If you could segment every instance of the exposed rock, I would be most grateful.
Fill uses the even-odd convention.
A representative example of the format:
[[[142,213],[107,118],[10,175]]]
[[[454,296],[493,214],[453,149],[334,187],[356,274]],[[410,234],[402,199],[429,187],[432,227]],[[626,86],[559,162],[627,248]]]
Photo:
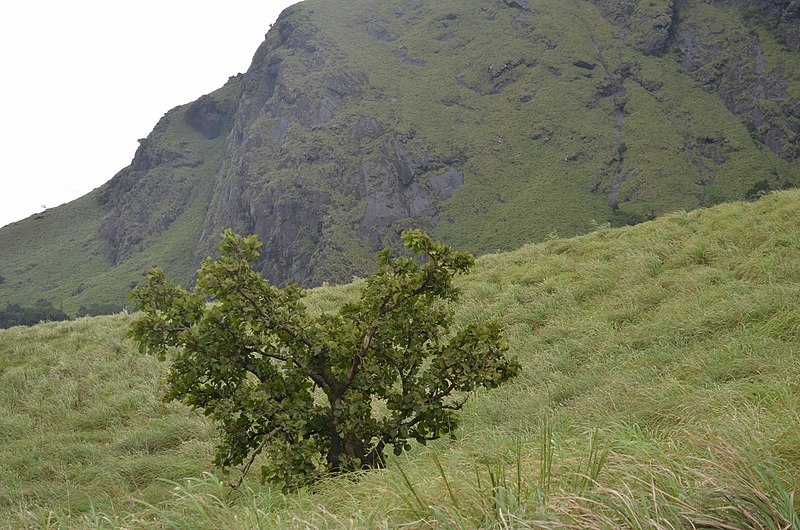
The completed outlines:
[[[757,14],[760,22],[767,22],[780,41],[791,51],[800,51],[800,0],[717,0],[719,3],[740,9],[746,17],[751,18],[753,14]]]
[[[189,106],[185,113],[186,121],[191,127],[210,139],[217,138],[226,128],[232,116],[233,106],[221,104],[209,95],[204,95]]]
[[[787,48],[793,51],[800,51],[800,0],[792,0],[794,1],[784,3],[785,7],[778,23],[777,33],[782,39]]]
[[[314,286],[326,281],[343,281],[365,270],[346,268],[337,273],[336,263],[351,259],[334,234],[354,230],[352,240],[361,239],[368,254],[385,244],[395,244],[398,227],[410,223],[431,228],[439,203],[449,197],[463,179],[463,174],[447,173],[449,167],[411,134],[399,135],[372,116],[345,117],[342,109],[354,109],[370,89],[367,75],[348,65],[345,54],[299,17],[290,16],[280,24],[292,28],[278,39],[268,38],[257,55],[258,60],[243,77],[240,104],[223,158],[230,162],[217,177],[214,194],[218,198],[209,211],[203,229],[197,260],[213,251],[219,233],[226,227],[258,234],[264,243],[262,271],[269,280],[280,285],[291,281]],[[273,59],[273,50],[281,50],[283,40],[289,37],[303,43],[288,75],[286,60]],[[372,20],[367,31],[387,42],[396,38],[384,20]],[[341,66],[334,70],[316,68],[334,56]],[[418,10],[412,5],[401,16],[414,18]],[[395,53],[415,64],[404,47]],[[342,204],[351,204],[347,214],[341,214]],[[429,182],[430,175],[439,176],[434,185]],[[340,216],[347,215],[352,229]],[[340,138],[353,139],[342,146]]]
[[[197,163],[189,160],[187,153],[180,150],[167,148],[162,142],[158,142],[154,140],[154,136],[157,136],[160,130],[157,126],[148,138],[138,140],[139,144],[131,164],[131,170],[145,172],[151,169],[159,166],[168,165],[174,167],[197,165]],[[161,120],[167,120],[166,116]]]
[[[398,234],[398,230],[412,226],[429,226],[435,225],[440,203],[451,197],[453,192],[464,183],[464,176],[460,166],[464,163],[460,158],[442,159],[435,157],[421,141],[410,141],[406,138],[393,138],[381,151],[379,156],[371,160],[363,161],[360,168],[360,175],[366,199],[366,208],[357,234],[375,249],[394,243],[392,239]]]
[[[326,96],[312,98],[311,96],[303,95],[297,99],[295,115],[300,124],[308,128],[318,127],[332,119],[335,115],[338,108],[338,104],[333,98]]]
[[[636,47],[647,55],[661,56],[666,52],[670,44],[675,14],[674,4],[673,0],[649,0],[646,5],[640,0],[590,0],[599,7],[603,15],[609,20],[620,27],[622,31],[620,36],[627,39],[631,39]]]
[[[677,51],[682,68],[710,91],[717,93],[729,110],[741,118],[750,131],[775,153],[785,159],[792,160],[800,156],[800,135],[794,130],[800,127],[794,117],[795,110],[799,105],[796,99],[788,98],[787,89],[791,81],[781,64],[767,66],[759,38],[756,32],[727,35],[716,32],[699,32],[697,23],[685,24],[678,20],[675,2],[667,0],[592,0],[606,18],[620,28],[620,37],[633,42],[636,47],[647,55],[664,55],[671,47]],[[739,10],[744,18],[756,16],[770,24],[777,37],[790,50],[800,49],[800,0],[714,0],[713,4],[723,9]],[[661,86],[657,81],[648,81],[644,87],[651,92],[659,90]],[[713,24],[713,18],[707,24]]]
[[[367,31],[370,35],[384,42],[392,42],[398,39],[398,35],[390,31],[388,23],[384,20],[377,19],[379,20],[374,20],[368,24]]]
[[[454,13],[449,13],[439,20],[440,24],[444,27],[450,27],[450,25],[458,20],[458,15]]]
[[[267,130],[273,142],[278,144],[284,140],[290,127],[289,119],[284,113],[278,118],[268,125]],[[255,134],[247,139],[246,149],[260,148],[264,145],[263,138],[259,135]]]
[[[728,154],[735,151],[724,137],[706,137],[697,138],[686,138],[684,150],[689,154],[692,163],[702,178],[696,183],[703,186],[713,185],[716,180],[716,174],[717,166],[720,166],[726,162]]]
[[[359,269],[331,273],[347,253],[332,233],[350,233],[370,250],[392,243],[400,227],[437,225],[441,207],[465,181],[463,157],[443,156],[414,133],[399,133],[389,113],[384,115],[353,113],[367,97],[380,104],[401,103],[403,94],[371,86],[368,75],[352,65],[345,53],[313,24],[301,9],[292,9],[283,14],[255,55],[251,69],[237,80],[241,85],[233,112],[214,98],[202,98],[185,110],[185,120],[210,140],[230,131],[214,185],[213,201],[203,227],[197,260],[214,251],[217,234],[227,227],[258,234],[265,243],[263,270],[270,280],[279,283],[296,281],[309,285],[348,277]],[[706,68],[720,54],[720,47],[679,25],[672,0],[592,0],[607,19],[619,27],[619,36],[646,54],[664,55],[675,43],[683,68],[721,95],[734,113],[753,116],[753,130],[761,130],[766,146],[785,153],[791,136],[800,132],[800,119],[775,126],[779,113],[754,106],[733,95],[740,84]],[[628,159],[624,135],[626,115],[626,80],[632,79],[651,93],[660,89],[659,80],[642,80],[638,63],[612,64],[595,44],[596,57],[588,53],[571,65],[603,76],[588,107],[606,107],[610,98],[613,133],[606,162],[591,189],[604,195],[611,210],[635,200],[646,184]],[[497,95],[537,66],[535,59],[503,55],[466,61],[455,76],[458,83],[483,96]],[[140,174],[158,167],[186,166],[198,160],[180,148],[144,141],[129,171],[118,176],[103,194],[105,202],[113,204],[116,196],[138,194]],[[398,28],[411,27],[425,16],[423,2],[397,2],[395,10],[368,16],[364,27],[371,36],[387,43],[398,40]],[[542,123],[526,135],[541,148],[555,137],[567,162],[580,166],[593,158],[596,148],[582,140],[564,139],[554,127]],[[684,149],[704,182],[728,159],[727,143],[715,140],[709,144],[690,136]],[[503,7],[520,11],[510,17],[522,25],[516,29],[545,51],[555,49],[559,44],[545,35],[534,34],[520,18],[533,11],[530,1],[502,0],[480,8],[485,22],[500,21]],[[785,76],[780,69],[755,68],[755,81],[747,88],[755,97],[777,100],[786,96]],[[455,113],[451,123],[465,125],[465,116],[457,113],[477,110],[454,84],[451,93],[440,100]],[[170,226],[182,209],[178,204],[153,223],[144,212],[127,211],[123,217],[133,226]],[[109,222],[104,233],[126,256],[141,243],[120,225]],[[429,21],[432,28],[446,28],[442,41],[453,37],[466,19],[459,14],[444,12]],[[389,52],[408,66],[425,66],[424,46],[417,55],[404,45]],[[777,25],[788,20],[790,1],[772,8]],[[570,62],[543,61],[545,69],[558,78]],[[515,103],[533,100],[536,91],[513,95]],[[759,63],[757,47],[750,48],[755,66]],[[459,43],[459,50],[465,50],[469,39]]]
[[[411,57],[408,55],[408,51],[405,47],[401,47],[393,52],[394,56],[399,59],[405,64],[411,65],[413,66],[424,67],[426,63],[424,60],[418,57]]]
[[[541,128],[532,133],[530,137],[532,141],[538,141],[549,142],[553,134],[552,129],[548,128]]]
[[[358,143],[368,139],[375,139],[383,135],[386,131],[386,130],[375,117],[361,116],[352,131],[352,136]]]
[[[526,63],[526,60],[522,58],[518,58],[518,59],[506,61],[506,62],[498,66],[490,65],[488,68],[489,73],[492,79],[492,80],[496,80],[505,74],[516,68],[521,65]]]
[[[800,156],[800,135],[795,131],[797,123],[794,116],[798,102],[789,98],[787,90],[791,82],[782,64],[768,71],[762,46],[757,36],[749,34],[740,53],[728,54],[720,44],[704,42],[703,38],[682,27],[677,34],[676,44],[682,55],[681,66],[691,75],[700,81],[708,90],[716,92],[731,112],[741,117],[750,131],[762,140],[767,147],[781,157],[790,160]],[[780,111],[776,112],[776,102]]]
[[[646,55],[651,55],[660,56],[665,53],[669,44],[671,35],[670,31],[673,23],[673,5],[670,3],[665,12],[652,19],[650,28],[643,34],[641,48]]]
[[[438,195],[439,199],[443,201],[449,199],[453,192],[464,184],[464,175],[462,171],[457,169],[452,168],[441,174],[434,176],[429,179],[430,185],[433,191]]]
[[[582,60],[580,60],[573,62],[573,65],[579,68],[590,70],[594,70],[596,66],[596,64],[587,62]]]
[[[359,237],[367,241],[370,246],[376,249],[384,246],[387,242],[387,234],[386,229],[396,226],[398,222],[415,219],[418,224],[429,224],[436,211],[432,204],[429,190],[416,181],[410,181],[399,188],[391,171],[386,168],[365,161],[362,166],[366,196],[366,208],[360,226]]]
[[[262,272],[266,278],[277,284],[284,284],[292,282],[305,283],[312,277],[311,260],[320,242],[323,228],[323,217],[332,204],[330,195],[305,186],[301,186],[302,194],[297,195],[279,184],[267,188],[263,197],[248,197],[246,204],[246,220],[250,232],[258,234],[265,243],[262,253]]]
[[[414,177],[422,173],[428,166],[424,161],[417,157],[406,152],[401,143],[397,141],[393,141],[389,147],[384,151],[387,162],[393,168],[393,172],[397,182],[402,186],[408,186]]]
[[[525,11],[530,11],[529,5],[526,0],[502,0],[507,6]]]

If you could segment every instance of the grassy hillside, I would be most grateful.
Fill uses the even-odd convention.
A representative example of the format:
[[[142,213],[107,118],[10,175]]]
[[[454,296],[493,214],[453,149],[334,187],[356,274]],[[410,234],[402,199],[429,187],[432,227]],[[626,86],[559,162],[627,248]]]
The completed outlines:
[[[558,239],[479,259],[474,273],[462,281],[465,294],[458,313],[461,322],[497,317],[506,324],[511,349],[525,365],[522,376],[503,389],[474,396],[454,437],[415,449],[357,480],[342,477],[290,496],[250,481],[238,493],[225,489],[209,465],[214,431],[203,419],[179,406],[159,403],[159,379],[165,367],[138,353],[125,334],[129,314],[0,330],[0,526],[114,528],[306,528],[352,527],[473,528],[673,528],[705,525],[710,528],[784,528],[797,523],[798,504],[792,496],[800,482],[800,191],[773,193],[754,203],[733,203],[706,210],[675,214],[635,227],[599,230],[574,239]],[[356,289],[351,286],[313,290],[308,303],[318,311],[330,310]]]
[[[776,156],[748,131],[747,120],[730,112],[708,82],[703,86],[683,66],[685,52],[679,47],[661,57],[642,54],[633,37],[601,16],[600,8],[586,1],[489,2],[477,9],[455,0],[441,0],[434,4],[353,2],[352,10],[330,2],[305,3],[314,23],[350,57],[349,66],[368,72],[371,88],[383,97],[371,96],[342,111],[333,121],[341,126],[358,116],[369,115],[441,153],[460,153],[466,160],[464,185],[443,205],[435,231],[447,242],[481,253],[514,248],[556,232],[562,236],[588,232],[593,220],[623,224],[683,208],[689,209],[743,198],[757,180],[766,179],[774,189],[796,180],[796,164]],[[753,32],[737,9],[700,0],[682,1],[678,28],[706,45],[742,56],[737,64],[727,55],[708,65],[708,76],[749,75],[749,59],[743,51]],[[800,55],[777,45],[776,37],[764,29],[761,39],[767,72],[784,72],[792,92],[800,86]],[[635,2],[645,18],[656,18],[672,1]],[[396,39],[375,39],[374,30],[379,27]],[[741,85],[742,98],[750,90]]]

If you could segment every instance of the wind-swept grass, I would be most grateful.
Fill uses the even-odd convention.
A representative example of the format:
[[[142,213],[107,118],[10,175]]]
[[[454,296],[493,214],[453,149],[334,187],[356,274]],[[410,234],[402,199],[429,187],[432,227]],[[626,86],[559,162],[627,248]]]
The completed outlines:
[[[464,292],[457,317],[463,322],[498,317],[505,323],[510,347],[524,365],[523,375],[506,387],[473,395],[455,435],[393,458],[384,470],[326,480],[306,490],[286,495],[249,478],[236,492],[210,466],[213,432],[203,419],[178,406],[159,403],[159,379],[165,367],[139,354],[125,336],[128,315],[0,331],[0,526],[154,528],[745,528],[797,528],[800,461],[800,192],[781,192],[752,203],[733,203],[706,210],[674,214],[636,227],[600,230],[579,238],[554,240],[479,259],[474,273],[461,281]],[[329,310],[354,291],[349,287],[312,290],[307,301],[314,310]]]

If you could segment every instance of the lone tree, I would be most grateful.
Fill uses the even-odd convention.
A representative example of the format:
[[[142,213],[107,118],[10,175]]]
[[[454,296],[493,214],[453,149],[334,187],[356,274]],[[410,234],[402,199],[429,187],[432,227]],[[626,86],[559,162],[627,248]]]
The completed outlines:
[[[163,270],[151,270],[146,284],[131,293],[141,313],[130,331],[142,350],[172,361],[165,400],[179,400],[202,412],[217,424],[221,437],[214,462],[224,469],[242,465],[243,477],[259,453],[266,454],[262,477],[291,487],[314,480],[325,474],[383,466],[384,449],[390,444],[397,455],[415,440],[423,444],[453,430],[469,390],[497,387],[520,372],[518,361],[506,357],[500,325],[490,320],[453,329],[453,304],[460,292],[452,284],[454,275],[466,273],[475,261],[471,255],[451,250],[417,229],[403,233],[404,244],[416,257],[391,257],[388,249],[378,253],[378,270],[363,283],[358,301],[345,303],[336,314],[310,315],[302,299],[304,293],[297,285],[277,289],[251,267],[259,257],[257,236],[240,237],[226,230],[219,260],[204,260],[193,293],[167,281]]]

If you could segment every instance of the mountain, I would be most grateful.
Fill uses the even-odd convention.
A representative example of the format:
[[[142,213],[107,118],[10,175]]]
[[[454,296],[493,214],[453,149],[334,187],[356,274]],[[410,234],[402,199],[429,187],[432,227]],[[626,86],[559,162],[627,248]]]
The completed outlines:
[[[672,211],[712,205],[800,184],[800,3],[796,0],[491,0],[486,2],[394,0],[307,0],[286,10],[267,34],[246,73],[233,76],[223,88],[167,112],[137,150],[131,164],[98,189],[73,202],[0,229],[0,302],[29,304],[41,298],[72,314],[118,307],[149,266],[164,266],[170,276],[190,282],[201,258],[213,253],[222,229],[257,233],[264,242],[262,270],[275,284],[343,282],[369,271],[375,249],[396,244],[399,232],[410,226],[424,227],[449,244],[478,253],[516,248],[527,242],[587,232],[599,224],[628,225]]]
[[[510,351],[524,367],[520,375],[504,387],[471,395],[454,435],[390,458],[386,470],[329,480],[293,495],[259,484],[258,460],[243,487],[234,492],[220,484],[238,480],[238,472],[223,477],[212,466],[216,433],[205,417],[183,405],[159,401],[168,364],[140,352],[127,333],[133,316],[123,314],[0,330],[0,528],[175,528],[208,529],[261,528],[550,528],[554,529],[679,528],[797,528],[800,480],[800,215],[800,189],[768,195],[755,203],[737,202],[691,212],[673,214],[633,227],[601,229],[580,237],[553,240],[479,258],[470,274],[457,279],[463,294],[455,311],[458,324],[498,318],[505,327]],[[311,289],[304,301],[312,312],[334,311],[358,293],[358,284]]]

